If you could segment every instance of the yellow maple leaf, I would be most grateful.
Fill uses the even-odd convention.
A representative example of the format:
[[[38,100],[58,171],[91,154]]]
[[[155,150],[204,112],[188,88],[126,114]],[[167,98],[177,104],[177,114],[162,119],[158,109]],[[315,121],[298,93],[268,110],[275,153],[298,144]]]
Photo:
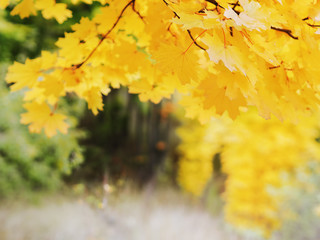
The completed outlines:
[[[53,6],[55,4],[55,0],[37,0],[35,3],[35,5],[36,9],[41,10],[45,9],[45,8]]]
[[[30,16],[31,15],[36,15],[36,9],[34,5],[34,1],[32,0],[24,0],[14,7],[15,8],[11,11],[11,15],[18,15],[22,18],[25,18]]]
[[[27,59],[25,63],[26,64],[23,64],[16,62],[11,66],[10,66],[8,70],[8,74],[6,76],[6,81],[9,83],[13,83],[12,87],[11,85],[11,90],[14,91],[19,90],[25,87],[27,87],[31,88],[37,83],[39,78],[41,75],[41,66],[37,60],[31,60]]]
[[[40,133],[43,128],[45,133],[49,138],[56,135],[58,129],[61,133],[67,134],[68,124],[63,121],[67,118],[63,114],[54,113],[47,104],[43,102],[43,103],[32,102],[30,103],[24,103],[24,107],[28,112],[21,114],[21,123],[26,124],[30,124],[29,127],[30,132]]]
[[[171,45],[162,45],[152,57],[157,61],[156,65],[159,69],[168,74],[172,72],[176,73],[180,80],[182,84],[190,83],[192,79],[193,80],[197,80],[198,76],[198,67],[199,67],[197,55],[192,52],[191,49],[183,49],[177,46]]]
[[[0,3],[0,9],[4,9],[9,5],[10,1],[11,0],[1,0]]]
[[[96,23],[93,21],[92,21],[85,17],[82,17],[80,21],[80,23],[76,24],[71,27],[74,32],[75,32],[75,36],[79,38],[80,39],[85,39],[92,36],[92,35],[96,35]]]
[[[145,80],[141,80],[143,81],[136,81],[130,84],[129,87],[129,93],[132,93],[139,94],[139,97],[140,101],[144,102],[149,100],[156,104],[158,103],[165,97],[169,98],[171,93],[167,94],[158,86],[154,85],[151,83]]]
[[[58,23],[62,24],[68,18],[72,17],[72,13],[71,11],[67,9],[67,5],[63,3],[58,3],[46,8],[42,10],[42,14],[44,18],[49,19],[54,18],[56,19]]]
[[[96,115],[98,114],[98,110],[103,110],[103,103],[102,96],[100,90],[100,88],[96,87],[94,87],[86,91],[82,94],[88,104],[88,108],[92,111],[94,115]]]
[[[112,1],[109,6],[106,6],[99,9],[100,13],[97,14],[93,19],[93,21],[99,25],[98,28],[98,32],[102,34],[104,34],[113,26],[114,22],[117,18],[119,15],[119,13],[123,7],[124,1]]]
[[[129,93],[138,94],[138,93],[147,92],[151,91],[153,89],[153,85],[148,81],[134,81],[134,82],[130,84]]]
[[[211,37],[209,34],[204,34],[206,35],[201,38],[202,42],[208,46],[208,49],[206,50],[211,61],[215,62],[217,65],[221,60],[227,68],[231,71],[236,71],[239,69],[243,70],[242,69],[243,64],[246,60],[241,52],[237,47],[228,45],[227,46],[226,41],[224,38],[224,34],[225,36],[224,30],[220,30],[221,34],[219,33],[218,35],[217,31],[213,32]]]
[[[35,87],[30,90],[31,91],[26,91],[26,92],[23,99],[26,102],[34,101],[40,103],[44,102],[46,100],[46,96],[42,93],[44,93],[44,89],[43,88],[39,88]]]
[[[46,51],[42,51],[41,54],[41,68],[45,71],[52,69],[56,65],[58,56],[57,57],[57,53],[53,53]]]
[[[57,42],[54,44],[57,46],[61,49],[59,52],[59,56],[65,59],[67,61],[65,62],[76,63],[81,62],[85,56],[84,55],[83,51],[84,51],[83,47],[80,43],[80,39],[77,37],[72,33],[65,33],[65,37],[61,38],[59,38]]]
[[[54,18],[61,24],[62,23],[68,18],[72,17],[72,13],[71,11],[67,9],[67,5],[63,3],[56,3],[56,1],[54,0],[37,0],[35,6],[37,9],[42,11],[42,14],[45,19],[49,19]]]
[[[247,105],[245,98],[240,94],[233,94],[234,98],[232,99],[227,96],[226,93],[228,87],[226,86],[221,87],[216,84],[215,79],[207,78],[201,82],[198,89],[203,92],[203,98],[204,96],[203,104],[203,108],[206,109],[213,107],[215,108],[217,114],[222,115],[226,111],[228,112],[230,117],[234,119],[239,115],[239,107]]]
[[[80,84],[83,73],[81,70],[77,70],[67,69],[63,71],[62,70],[61,76],[63,80],[65,83],[66,88],[68,88],[68,90],[73,89],[71,88],[75,87]]]
[[[44,127],[44,131],[47,136],[50,137],[56,135],[56,131],[59,130],[61,133],[66,134],[68,129],[68,124],[63,121],[66,119],[66,116],[65,116],[61,114],[53,114],[48,118]]]
[[[59,97],[64,95],[65,94],[64,85],[61,79],[59,76],[52,74],[51,75],[47,75],[45,76],[43,81],[40,82],[38,86],[44,90],[43,94],[50,100],[49,103],[53,105],[54,104],[57,102]]]
[[[150,65],[150,61],[147,59],[147,55],[144,53],[140,51],[138,51],[136,44],[131,44],[127,42],[115,47],[113,50],[115,57],[112,63],[116,64],[120,66],[125,66],[128,70],[128,72],[135,72],[140,69],[143,69],[149,65]]]

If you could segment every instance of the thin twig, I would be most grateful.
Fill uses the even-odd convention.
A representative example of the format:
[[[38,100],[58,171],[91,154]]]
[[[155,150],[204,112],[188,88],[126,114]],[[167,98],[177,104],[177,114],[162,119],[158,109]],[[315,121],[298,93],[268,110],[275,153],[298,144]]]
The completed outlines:
[[[201,32],[193,41],[183,53],[184,54],[188,51],[193,44],[195,44],[197,39],[207,31],[208,30],[205,30]]]
[[[73,66],[72,69],[77,69],[79,68],[85,63],[89,60],[96,51],[98,48],[111,32],[117,25],[118,24],[126,9],[132,4],[134,4],[135,0],[131,0],[122,10],[120,13],[120,14],[117,19],[114,23],[112,27],[102,36],[99,42],[86,58],[86,59],[82,61],[82,62],[78,64]]]
[[[217,7],[219,7],[223,9],[225,8],[221,6],[217,1],[213,0],[206,0],[206,1],[211,3],[215,5]]]
[[[297,37],[293,35],[291,30],[287,29],[284,29],[271,26],[271,29],[281,32],[285,33],[291,37],[292,38],[296,40],[298,40],[298,37]]]
[[[190,37],[193,41],[194,44],[201,49],[205,51],[206,51],[206,49],[198,44],[196,41],[196,39],[194,39],[192,35],[190,30],[187,30],[188,33]]]
[[[134,0],[132,4],[132,10],[138,15],[141,20],[145,23],[144,17],[139,13],[140,12],[136,10],[135,7],[135,0]]]

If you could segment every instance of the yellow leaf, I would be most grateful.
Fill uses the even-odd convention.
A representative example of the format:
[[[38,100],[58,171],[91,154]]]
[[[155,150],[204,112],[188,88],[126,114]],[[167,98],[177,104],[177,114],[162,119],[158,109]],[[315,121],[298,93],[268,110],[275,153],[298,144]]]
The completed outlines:
[[[192,79],[193,80],[197,80],[198,76],[198,70],[199,66],[198,61],[198,57],[189,49],[183,49],[179,47],[172,45],[162,45],[157,51],[157,53],[153,54],[153,58],[157,61],[156,65],[159,69],[168,74],[174,72],[179,78],[182,84],[190,83]]]
[[[36,10],[34,5],[34,1],[32,0],[22,0],[19,4],[15,6],[15,8],[11,11],[11,15],[18,15],[22,18],[25,18],[30,16],[31,15],[36,15]]]
[[[240,94],[234,94],[232,99],[226,96],[227,86],[223,86],[221,87],[217,85],[214,78],[209,77],[202,81],[199,86],[198,89],[203,92],[203,105],[204,109],[208,109],[214,107],[217,114],[222,115],[226,111],[228,112],[230,117],[234,119],[239,115],[239,107],[247,105],[245,98]]]
[[[80,39],[85,39],[93,35],[96,35],[96,23],[93,21],[92,21],[87,18],[83,17],[81,19],[79,24],[76,24],[72,26],[72,30],[75,31],[75,36],[79,38]]]
[[[9,5],[10,1],[11,0],[1,0],[0,3],[0,9],[4,9]]]
[[[56,135],[56,131],[59,130],[61,133],[66,134],[68,129],[68,123],[67,125],[64,121],[66,118],[67,117],[61,114],[53,114],[48,118],[44,127],[44,131],[47,136],[50,137]]]
[[[23,100],[27,102],[30,101],[34,101],[40,103],[44,102],[46,100],[46,96],[42,93],[44,93],[44,89],[35,87],[28,91],[26,92],[24,97]]]
[[[16,62],[11,66],[9,67],[7,76],[6,77],[6,81],[9,83],[13,83],[12,87],[11,85],[11,90],[14,91],[19,90],[25,87],[27,87],[31,88],[37,83],[39,78],[40,78],[41,74],[40,69],[41,71],[41,66],[37,60],[31,60],[27,59],[25,63],[26,64],[23,64]]]
[[[42,51],[41,54],[41,68],[45,70],[46,71],[51,69],[56,65],[57,61],[57,57],[58,57],[56,53],[52,53],[47,51]]]
[[[40,133],[43,128],[45,133],[49,137],[56,135],[58,129],[61,133],[66,133],[68,128],[68,124],[64,122],[66,116],[52,112],[48,105],[45,103],[30,102],[23,105],[28,112],[21,114],[21,123],[26,124],[30,124],[29,129],[31,132]]]
[[[153,87],[152,84],[147,81],[136,81],[130,84],[129,93],[138,94],[138,93],[151,91]]]
[[[103,110],[103,105],[102,96],[100,90],[100,88],[96,87],[94,87],[88,90],[84,93],[83,92],[83,97],[84,97],[88,104],[88,108],[92,111],[94,115],[96,115],[98,114],[98,110]]]
[[[48,103],[53,104],[55,104],[58,100],[59,97],[64,95],[65,94],[64,85],[61,79],[57,76],[53,74],[49,75],[46,75],[43,80],[39,83],[38,87],[44,89],[44,90],[43,94],[48,98],[52,98],[50,102]]]
[[[71,11],[67,9],[67,5],[63,3],[57,3],[50,7],[43,9],[42,12],[43,17],[47,19],[54,18],[58,21],[57,22],[61,24],[62,23],[68,18],[72,17],[72,13]]]

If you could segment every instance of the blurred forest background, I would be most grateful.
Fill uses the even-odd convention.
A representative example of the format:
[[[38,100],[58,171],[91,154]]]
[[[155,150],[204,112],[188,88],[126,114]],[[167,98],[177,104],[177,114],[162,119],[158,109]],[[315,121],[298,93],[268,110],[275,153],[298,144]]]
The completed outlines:
[[[52,51],[56,48],[54,42],[66,32],[70,30],[70,26],[85,16],[91,17],[95,10],[95,5],[80,4],[76,6],[75,17],[61,25],[56,24],[55,20],[45,20],[40,16],[35,16],[22,20],[16,16],[11,16],[8,11],[2,11],[0,18],[0,62],[1,66],[0,99],[0,198],[8,197],[23,193],[42,190],[58,190],[65,184],[74,184],[84,182],[90,185],[106,183],[111,184],[123,183],[128,180],[138,187],[159,182],[176,186],[177,157],[174,150],[178,140],[174,133],[174,129],[178,123],[170,114],[172,110],[172,104],[168,101],[164,101],[158,104],[140,102],[136,95],[128,94],[127,90],[123,88],[113,90],[104,100],[105,105],[104,110],[96,117],[88,110],[85,103],[71,95],[66,98],[63,108],[71,114],[74,118],[71,123],[72,127],[68,135],[61,134],[50,139],[42,134],[30,134],[26,126],[20,124],[20,115],[23,111],[21,91],[9,95],[9,89],[4,80],[7,68],[14,61],[24,62],[26,58],[33,58],[37,56],[44,50]]]

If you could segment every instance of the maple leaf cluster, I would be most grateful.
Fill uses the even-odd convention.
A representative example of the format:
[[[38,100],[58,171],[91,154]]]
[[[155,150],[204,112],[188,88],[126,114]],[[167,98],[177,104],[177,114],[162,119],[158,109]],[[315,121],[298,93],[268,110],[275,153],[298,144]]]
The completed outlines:
[[[92,19],[82,18],[79,23],[72,26],[72,32],[67,33],[55,43],[59,49],[56,53],[43,52],[39,58],[29,59],[24,63],[15,63],[10,67],[6,79],[12,86],[13,91],[26,88],[25,100],[27,113],[24,114],[22,122],[30,125],[31,132],[40,132],[43,128],[49,137],[54,135],[57,129],[66,133],[66,117],[59,112],[59,99],[73,92],[80,98],[85,99],[94,114],[103,108],[102,95],[107,95],[111,88],[128,87],[130,93],[137,93],[142,101],[150,100],[156,103],[163,98],[170,98],[175,91],[182,93],[181,103],[185,108],[188,116],[207,122],[213,117],[226,113],[232,118],[237,118],[240,107],[255,106],[264,118],[270,118],[272,114],[281,119],[290,119],[296,122],[298,111],[306,115],[319,109],[319,82],[320,70],[318,63],[320,54],[319,39],[320,3],[312,0],[262,0],[258,1],[248,0],[163,0],[122,0],[114,1],[99,0],[101,6],[98,12]],[[11,15],[19,15],[23,18],[41,12],[44,18],[55,18],[60,24],[73,15],[65,3],[57,3],[53,0],[20,0],[11,11]],[[0,9],[17,2],[12,0],[6,0],[0,2]],[[86,4],[91,4],[93,0],[83,0]],[[74,5],[80,1],[73,0]]]
[[[213,120],[205,124],[181,118],[182,124],[177,131],[181,141],[178,147],[181,157],[179,161],[178,181],[184,189],[197,196],[203,196],[214,171],[212,161],[214,155],[220,153],[222,172],[226,176],[223,197],[225,201],[224,214],[227,221],[239,228],[259,230],[268,238],[274,231],[279,229],[286,221],[290,221],[294,217],[299,217],[299,212],[289,206],[288,202],[293,200],[291,195],[275,194],[269,189],[278,189],[291,187],[295,189],[308,189],[315,192],[315,186],[310,179],[313,174],[318,174],[320,165],[320,145],[316,139],[319,133],[319,115],[313,118],[307,117],[301,117],[301,123],[297,124],[287,121],[282,122],[274,117],[267,121],[258,116],[257,112],[251,109],[233,121],[225,117]],[[303,183],[296,175],[305,173],[308,183]],[[310,171],[310,162],[312,164],[314,171]]]

